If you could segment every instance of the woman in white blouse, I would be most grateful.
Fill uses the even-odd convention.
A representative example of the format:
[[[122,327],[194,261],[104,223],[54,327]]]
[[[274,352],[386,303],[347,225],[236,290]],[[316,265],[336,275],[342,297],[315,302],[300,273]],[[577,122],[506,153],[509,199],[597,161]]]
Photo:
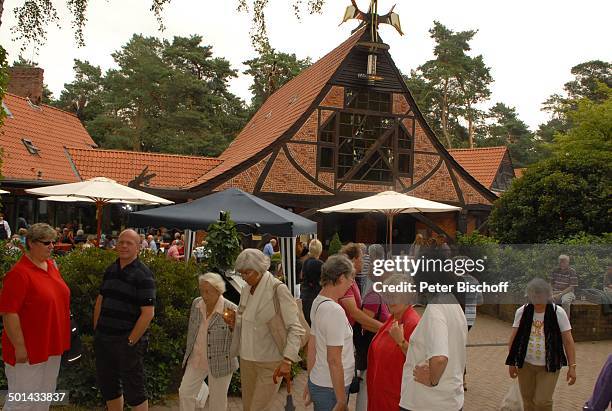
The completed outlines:
[[[290,378],[291,364],[300,360],[299,354],[301,339],[305,332],[299,321],[297,304],[286,285],[277,279],[268,271],[270,260],[259,249],[245,249],[238,256],[235,263],[235,269],[248,284],[242,289],[238,312],[229,312],[224,318],[229,325],[235,328],[234,342],[232,346],[240,358],[243,411],[267,411],[283,377]],[[275,294],[279,301],[281,314],[286,330],[286,343],[283,349],[279,349],[268,327],[268,322],[276,315],[273,301]]]

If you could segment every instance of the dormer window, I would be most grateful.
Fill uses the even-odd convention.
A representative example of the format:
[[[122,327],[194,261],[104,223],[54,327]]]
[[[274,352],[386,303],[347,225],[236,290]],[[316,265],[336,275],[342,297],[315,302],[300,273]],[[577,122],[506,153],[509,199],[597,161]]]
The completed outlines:
[[[39,153],[40,149],[33,144],[31,140],[23,138],[21,140],[29,153],[32,155],[39,155]]]

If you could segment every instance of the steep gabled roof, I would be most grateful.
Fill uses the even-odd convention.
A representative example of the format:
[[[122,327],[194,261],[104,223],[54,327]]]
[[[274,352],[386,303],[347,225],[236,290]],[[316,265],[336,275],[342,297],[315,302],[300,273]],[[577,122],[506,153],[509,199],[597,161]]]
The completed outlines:
[[[95,147],[95,143],[75,115],[46,105],[34,106],[28,99],[7,93],[3,100],[3,105],[9,114],[4,120],[4,124],[0,130],[0,146],[4,151],[2,159],[2,173],[5,180],[12,181],[69,182],[77,181],[77,177],[74,173],[64,149],[65,145],[81,148],[90,148]],[[38,153],[31,154],[22,140],[29,140]]]
[[[509,149],[505,146],[489,147],[467,149],[454,149],[448,150],[453,157],[461,166],[484,186],[490,189],[500,168],[502,162]]]
[[[357,43],[364,33],[364,29],[360,29],[339,46],[312,65],[286,84],[270,97],[266,101],[231,144],[219,157],[224,162],[217,167],[188,185],[188,188],[196,187],[230,170],[263,151],[284,135],[309,109],[350,51]]]
[[[89,149],[67,148],[68,152],[76,170],[82,179],[87,179],[103,175],[126,185],[139,175],[148,166],[147,174],[156,174],[149,181],[148,187],[178,189],[219,165],[222,161],[215,158],[177,155],[157,153]]]

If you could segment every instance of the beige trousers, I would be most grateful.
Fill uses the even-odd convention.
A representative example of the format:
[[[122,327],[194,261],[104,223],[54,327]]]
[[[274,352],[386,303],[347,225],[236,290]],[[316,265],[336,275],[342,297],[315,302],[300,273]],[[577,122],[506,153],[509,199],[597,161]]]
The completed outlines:
[[[56,384],[60,367],[61,360],[61,356],[50,356],[47,361],[33,365],[26,363],[15,364],[15,367],[5,363],[5,372],[8,384],[8,393],[19,394],[20,398],[22,394],[37,393],[54,393],[56,390]],[[18,410],[23,411],[48,411],[50,407],[50,402],[9,401],[9,395],[7,394],[6,401],[1,409],[8,411]]]
[[[520,390],[524,405],[524,411],[553,411],[553,402],[552,398],[560,372],[558,371],[553,373],[547,372],[545,366],[538,366],[525,362],[522,368],[518,368],[518,378]]]
[[[243,411],[268,411],[271,403],[280,386],[280,381],[275,385],[273,381],[273,375],[280,362],[257,362],[245,360],[241,358],[240,361]]]
[[[227,395],[232,376],[232,373],[220,378],[216,378],[209,374],[208,371],[195,369],[189,365],[187,365],[179,390],[179,403],[180,411],[193,411],[197,408],[196,399],[205,378],[208,374],[209,397],[207,401],[209,410],[214,411],[225,411],[227,408]]]

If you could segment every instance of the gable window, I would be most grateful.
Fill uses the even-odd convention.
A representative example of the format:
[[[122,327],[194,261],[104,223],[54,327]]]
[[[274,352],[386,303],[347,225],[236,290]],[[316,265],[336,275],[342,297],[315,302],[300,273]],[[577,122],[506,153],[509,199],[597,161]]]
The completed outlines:
[[[411,173],[411,158],[412,140],[402,125],[398,129],[397,147],[398,157],[398,174],[404,176],[409,176]]]
[[[357,89],[345,88],[345,97],[346,107],[349,108],[387,113],[390,113],[392,105],[391,102],[392,94],[380,92],[368,89],[357,90]]]
[[[319,154],[318,156],[319,160],[319,167],[328,171],[333,171],[335,166],[334,157],[335,159],[335,144],[336,122],[337,115],[332,115],[319,133],[319,142],[318,146]]]
[[[39,155],[39,153],[40,149],[33,144],[31,140],[23,138],[21,140],[24,145],[29,153],[32,155]]]
[[[320,126],[318,136],[318,168],[327,171],[335,171],[337,178],[344,181],[389,183],[399,176],[410,176],[412,172],[413,131],[407,130],[402,123],[403,116],[394,116],[391,112],[392,94],[363,89],[345,88],[345,107],[341,111],[337,111]]]
[[[393,177],[392,168],[392,129],[395,124],[394,119],[385,117],[341,112],[338,143],[338,178],[342,178],[349,174],[351,169],[365,158],[367,153],[371,150],[376,150],[349,179],[355,180],[378,181],[391,182]],[[379,138],[385,134],[389,135],[378,143]]]

